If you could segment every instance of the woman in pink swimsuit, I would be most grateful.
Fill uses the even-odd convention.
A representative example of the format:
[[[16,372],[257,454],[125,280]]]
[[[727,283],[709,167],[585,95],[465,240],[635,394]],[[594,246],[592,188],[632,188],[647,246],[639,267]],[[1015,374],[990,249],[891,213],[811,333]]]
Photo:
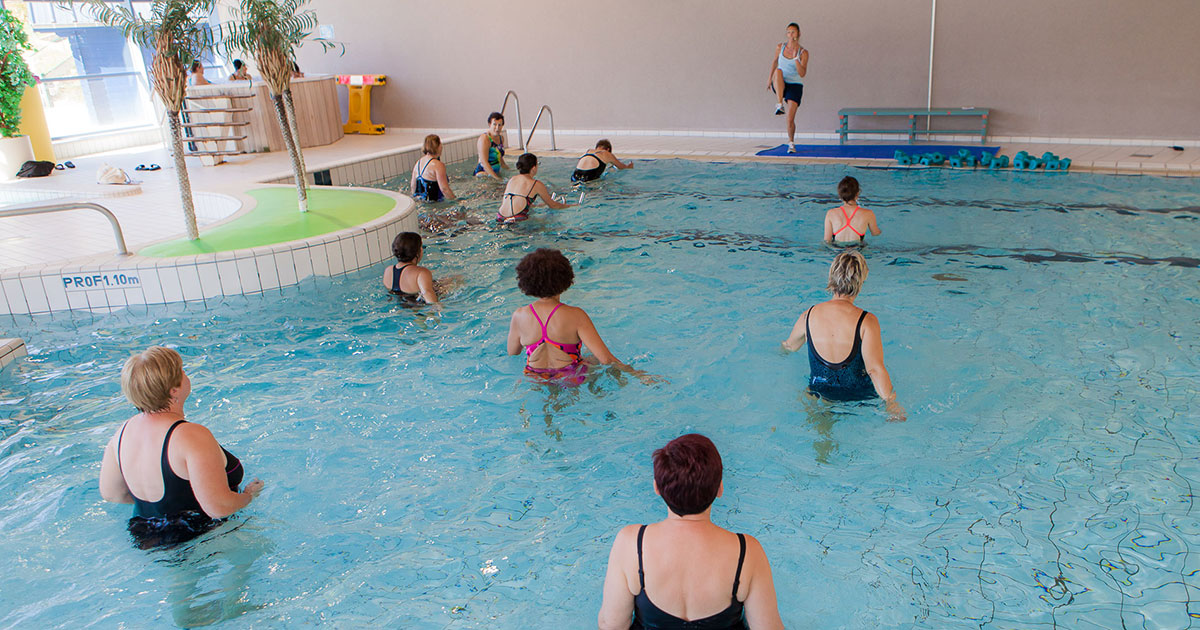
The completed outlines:
[[[835,245],[855,245],[863,243],[868,230],[875,236],[879,236],[881,232],[874,211],[858,206],[858,198],[860,190],[859,182],[853,177],[846,176],[839,182],[838,193],[844,204],[828,211],[824,220],[824,240]]]
[[[574,385],[582,384],[587,378],[588,366],[582,355],[583,345],[590,349],[599,363],[609,365],[636,376],[648,385],[663,380],[620,362],[609,350],[584,309],[562,304],[559,297],[573,284],[574,274],[570,263],[559,250],[541,248],[525,256],[516,267],[518,284],[522,292],[537,299],[532,303],[516,310],[511,319],[507,345],[508,355],[516,355],[524,348],[527,355],[525,373],[534,377]]]

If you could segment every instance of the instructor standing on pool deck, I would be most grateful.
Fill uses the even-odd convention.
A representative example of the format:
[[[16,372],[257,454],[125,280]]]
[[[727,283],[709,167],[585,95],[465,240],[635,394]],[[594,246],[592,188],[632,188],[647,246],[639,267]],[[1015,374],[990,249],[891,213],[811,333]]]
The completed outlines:
[[[799,44],[800,30],[798,24],[792,22],[786,28],[787,41],[778,45],[775,57],[772,63],[768,89],[774,91],[778,100],[775,111],[776,116],[785,113],[784,101],[787,101],[786,109],[788,138],[788,153],[795,153],[794,141],[795,129],[795,116],[803,95],[803,79],[806,75],[810,53]]]

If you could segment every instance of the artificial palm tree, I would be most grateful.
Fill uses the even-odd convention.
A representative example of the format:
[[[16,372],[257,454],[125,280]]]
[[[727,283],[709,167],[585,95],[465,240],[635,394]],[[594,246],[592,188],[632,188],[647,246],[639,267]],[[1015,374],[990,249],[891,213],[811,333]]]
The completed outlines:
[[[186,69],[206,51],[212,48],[214,42],[207,20],[215,4],[215,0],[154,0],[145,16],[135,14],[126,6],[108,4],[100,0],[88,0],[92,14],[98,22],[115,28],[136,44],[153,51],[150,75],[154,90],[165,106],[172,139],[172,151],[185,219],[188,238],[194,240],[199,238],[190,184],[184,156],[180,114],[186,94]]]
[[[306,172],[299,137],[291,90],[291,83],[295,51],[318,25],[315,12],[301,9],[310,0],[240,0],[233,22],[222,26],[222,47],[231,54],[235,51],[244,51],[254,58],[260,72],[270,91],[281,133],[292,161],[300,212],[307,212]],[[335,44],[317,39],[326,51]]]

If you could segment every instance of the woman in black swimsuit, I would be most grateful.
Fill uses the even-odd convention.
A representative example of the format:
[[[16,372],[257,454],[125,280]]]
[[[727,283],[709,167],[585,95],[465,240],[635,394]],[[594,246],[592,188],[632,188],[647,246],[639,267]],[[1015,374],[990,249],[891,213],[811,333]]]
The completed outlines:
[[[239,460],[220,446],[210,431],[201,425],[185,421],[183,408],[191,390],[191,381],[184,372],[181,356],[172,349],[155,346],[126,360],[121,377],[122,391],[140,413],[127,420],[114,435],[105,449],[98,487],[104,500],[134,504],[134,514],[129,523],[129,530],[143,548],[186,541],[210,529],[222,519],[247,506],[264,486],[258,478],[238,492],[244,473]]]
[[[578,161],[571,178],[571,182],[582,183],[596,180],[603,176],[609,164],[622,170],[634,167],[633,161],[626,163],[619,160],[612,152],[612,144],[606,139],[599,139],[596,144],[594,150],[584,154]]]
[[[530,153],[524,153],[517,159],[517,169],[519,174],[511,178],[507,184],[497,215],[497,221],[501,223],[512,223],[529,218],[529,210],[539,196],[549,207],[555,210],[567,208],[574,204],[560,203],[554,200],[545,184],[536,179],[538,164],[536,156]]]
[[[423,300],[427,303],[434,304],[438,302],[436,287],[430,270],[417,265],[423,256],[423,246],[421,236],[413,232],[402,232],[395,237],[392,247],[393,254],[398,260],[397,264],[388,266],[383,273],[382,281],[384,286],[393,294],[412,301]]]
[[[866,261],[856,249],[839,253],[831,265],[827,287],[832,295],[832,299],[810,307],[800,316],[782,347],[789,351],[797,351],[807,343],[810,368],[809,391],[822,398],[841,401],[861,400],[879,397],[885,401],[890,421],[906,420],[905,410],[896,402],[896,394],[884,363],[879,319],[853,304],[868,274]],[[836,362],[829,359],[845,357]]]
[[[723,493],[721,457],[712,441],[699,434],[682,435],[653,453],[654,488],[667,505],[667,519],[650,525],[628,525],[618,533],[611,550],[598,622],[600,630],[701,628],[710,629],[782,629],[770,566],[762,546],[750,535],[734,534],[710,522],[711,504]]]

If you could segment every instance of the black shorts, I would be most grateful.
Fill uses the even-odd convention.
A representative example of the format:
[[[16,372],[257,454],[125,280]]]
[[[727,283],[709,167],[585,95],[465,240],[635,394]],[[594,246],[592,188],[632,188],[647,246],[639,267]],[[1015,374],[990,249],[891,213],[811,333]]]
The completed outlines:
[[[804,88],[803,84],[785,82],[783,98],[786,100],[794,102],[798,105],[801,103]]]

